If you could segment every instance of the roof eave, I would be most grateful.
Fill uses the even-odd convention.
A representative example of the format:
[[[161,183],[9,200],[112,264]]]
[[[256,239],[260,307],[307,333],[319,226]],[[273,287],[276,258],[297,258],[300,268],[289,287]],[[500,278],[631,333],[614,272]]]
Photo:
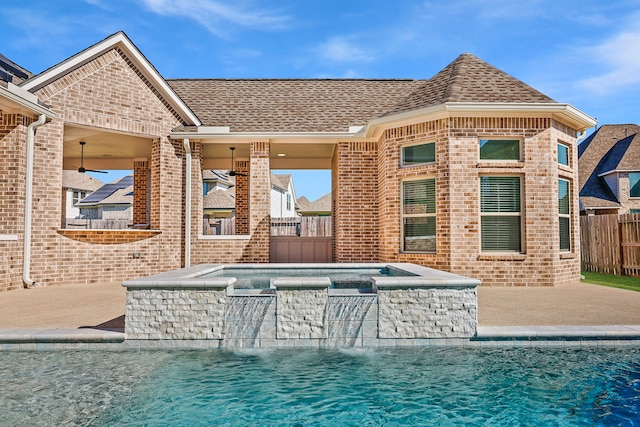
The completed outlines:
[[[61,76],[87,63],[116,46],[123,50],[149,80],[158,91],[188,124],[199,126],[201,122],[184,102],[178,96],[159,73],[127,36],[123,32],[119,32],[102,41],[36,76],[22,83],[21,87],[33,93],[40,88],[57,79]]]
[[[0,97],[3,97],[11,102],[28,111],[40,115],[45,115],[48,120],[49,120],[55,117],[55,113],[49,109],[41,105],[34,101],[29,99],[34,95],[28,92],[21,94],[19,93],[25,90],[10,83],[7,88],[0,86]]]
[[[593,118],[569,104],[553,103],[479,103],[453,102],[435,105],[410,111],[377,118],[369,122],[362,133],[367,137],[372,137],[380,127],[384,127],[392,123],[412,122],[421,117],[426,116],[445,117],[454,113],[485,113],[498,114],[502,113],[511,114],[516,113],[520,114],[527,113],[546,114],[570,125],[580,132],[596,125],[597,121]]]
[[[203,131],[198,130],[196,131],[175,131],[170,134],[170,138],[176,140],[188,139],[199,140],[203,140],[210,139],[214,140],[219,139],[227,140],[232,139],[298,139],[302,138],[307,139],[335,139],[352,138],[360,135],[355,132],[246,132],[216,131],[210,131],[203,127]]]

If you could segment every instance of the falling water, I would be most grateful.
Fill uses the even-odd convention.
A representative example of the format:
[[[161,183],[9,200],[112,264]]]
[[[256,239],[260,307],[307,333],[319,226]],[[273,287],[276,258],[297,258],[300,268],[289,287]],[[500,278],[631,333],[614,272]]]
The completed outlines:
[[[270,305],[273,301],[273,297],[229,297],[227,301],[227,308],[225,322],[225,339],[228,345],[238,347],[254,347],[256,339],[264,320],[265,316]]]
[[[374,297],[352,296],[331,296],[327,305],[325,323],[327,330],[327,336],[326,347],[351,347],[355,345],[356,341],[360,334],[365,317],[374,300]]]

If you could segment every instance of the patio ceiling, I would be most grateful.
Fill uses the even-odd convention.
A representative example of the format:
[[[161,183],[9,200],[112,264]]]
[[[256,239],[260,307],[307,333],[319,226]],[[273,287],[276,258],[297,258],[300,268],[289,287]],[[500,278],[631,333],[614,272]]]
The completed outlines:
[[[292,140],[283,142],[270,142],[270,157],[271,169],[330,169],[335,146],[334,142],[309,142]],[[208,143],[204,142],[203,147],[204,169],[229,169],[231,157],[230,147],[237,147],[234,154],[235,160],[248,160],[250,153],[250,144],[244,143],[224,142]]]
[[[69,125],[65,125],[63,143],[63,169],[68,170],[77,169],[80,165],[81,150],[80,141],[85,141],[84,154],[84,167],[90,169],[115,170],[133,170],[133,159],[149,159],[151,154],[151,137],[147,138],[114,132],[109,132],[101,129]]]

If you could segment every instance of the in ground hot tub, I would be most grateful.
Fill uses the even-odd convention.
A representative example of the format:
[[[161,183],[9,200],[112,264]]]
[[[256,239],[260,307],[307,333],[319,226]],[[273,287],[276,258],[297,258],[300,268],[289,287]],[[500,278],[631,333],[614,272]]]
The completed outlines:
[[[477,292],[478,280],[408,263],[372,264],[256,264],[200,265],[122,283],[127,288],[126,331],[128,340],[210,340],[211,346],[238,347],[254,346],[261,347],[300,346],[310,347],[426,345],[431,339],[469,338],[476,334],[477,322]]]

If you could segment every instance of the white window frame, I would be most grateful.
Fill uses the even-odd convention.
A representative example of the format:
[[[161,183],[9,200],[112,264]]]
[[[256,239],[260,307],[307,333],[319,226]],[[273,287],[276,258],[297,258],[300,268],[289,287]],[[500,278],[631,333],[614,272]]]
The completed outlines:
[[[558,141],[557,146],[558,153],[557,153],[559,158],[560,152],[560,147],[562,147],[567,150],[567,164],[561,163],[558,158],[558,164],[567,167],[571,167],[571,147],[567,144],[560,141]]]
[[[421,176],[419,177],[415,177],[403,179],[400,186],[401,191],[400,198],[400,215],[401,247],[401,252],[406,253],[437,253],[437,195],[436,178],[435,176]],[[436,226],[436,231],[434,235],[435,243],[435,247],[436,249],[423,251],[413,250],[407,250],[405,240],[405,227],[404,223],[405,218],[424,218],[428,218],[430,217],[435,218]],[[405,214],[404,198],[405,182],[426,181],[429,180],[434,180],[434,194],[435,212],[431,213]]]
[[[424,165],[434,164],[437,160],[436,145],[436,141],[418,141],[420,142],[415,142],[407,144],[400,145],[400,167],[412,167]],[[434,149],[434,160],[426,162],[421,163],[405,164],[405,148],[423,145],[428,145],[433,143]]]
[[[562,178],[558,178],[558,199],[559,207],[558,211],[559,221],[559,234],[560,232],[560,219],[565,218],[568,220],[569,242],[569,248],[559,248],[561,252],[571,252],[573,246],[572,243],[572,232],[571,217],[572,207],[571,198],[571,194],[572,189],[570,180]],[[568,202],[568,213],[560,213],[560,193],[559,189],[561,180],[567,183]]]
[[[524,176],[516,174],[483,174],[479,176],[478,183],[479,205],[479,215],[480,219],[479,224],[480,231],[479,235],[480,239],[479,244],[481,253],[494,254],[504,253],[511,254],[525,254],[525,217],[524,206],[525,206],[523,198],[524,192]],[[508,177],[519,178],[520,212],[482,212],[482,187],[481,180],[486,177]],[[502,250],[491,250],[483,249],[482,244],[482,221],[483,217],[520,217],[520,251],[506,249]]]
[[[523,138],[519,137],[499,136],[501,137],[489,136],[480,136],[477,141],[478,153],[478,159],[482,162],[504,162],[513,163],[522,162],[523,156],[523,147],[524,143]],[[518,159],[483,159],[481,156],[481,140],[501,141],[499,140],[510,141],[518,141]]]
[[[633,196],[631,192],[633,187],[631,180],[631,176],[634,175],[639,175],[640,177],[640,172],[630,172],[626,175],[628,176],[629,190],[629,198],[632,199],[638,199],[640,198],[640,194],[639,196]],[[639,176],[639,180],[640,182],[640,178]]]

